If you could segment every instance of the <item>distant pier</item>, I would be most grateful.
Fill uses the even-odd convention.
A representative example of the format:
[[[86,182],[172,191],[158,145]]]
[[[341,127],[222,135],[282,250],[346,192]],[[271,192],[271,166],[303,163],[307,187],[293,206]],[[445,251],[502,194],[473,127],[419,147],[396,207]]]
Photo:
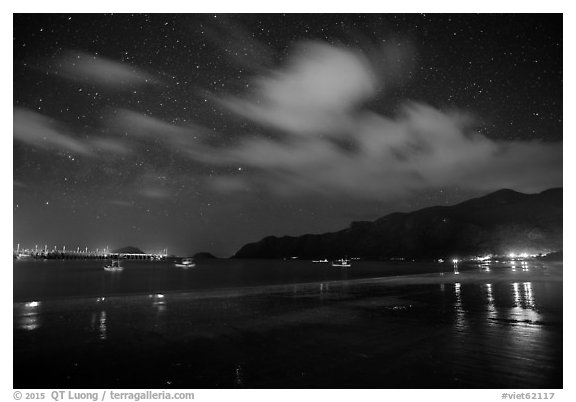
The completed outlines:
[[[88,250],[88,247],[81,251],[78,247],[76,250],[69,250],[64,247],[60,249],[55,248],[51,249],[44,248],[22,249],[18,247],[12,251],[14,259],[116,259],[143,260],[158,261],[167,259],[167,250],[163,250],[155,253],[118,253],[110,252],[106,249]]]

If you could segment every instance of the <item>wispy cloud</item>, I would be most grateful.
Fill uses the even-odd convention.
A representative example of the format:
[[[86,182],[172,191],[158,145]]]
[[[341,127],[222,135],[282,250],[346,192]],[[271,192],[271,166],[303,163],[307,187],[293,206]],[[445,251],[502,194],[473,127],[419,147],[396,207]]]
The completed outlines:
[[[222,103],[235,113],[273,128],[284,130],[296,135],[323,134],[334,135],[350,128],[347,116],[364,101],[374,96],[377,88],[376,75],[368,61],[363,55],[343,48],[329,46],[315,42],[307,42],[298,46],[286,66],[265,76],[254,78],[253,83],[253,92],[247,98],[230,97],[222,99]]]
[[[105,204],[115,206],[129,208],[134,207],[134,202],[132,201],[121,200],[115,199],[111,199],[113,200],[108,200],[104,201]]]
[[[13,125],[14,139],[35,147],[50,150],[67,151],[88,156],[93,156],[93,152],[89,145],[84,141],[79,140],[73,137],[62,124],[41,114],[26,109],[15,107],[13,115]]]
[[[207,136],[208,130],[198,125],[193,124],[181,125],[169,123],[161,119],[144,114],[125,109],[117,111],[109,120],[110,127],[119,132],[126,133],[134,141],[153,142],[155,146],[159,146],[165,148],[173,154],[170,155],[196,160],[207,163],[222,163],[225,155],[215,155],[212,148],[208,147],[203,141]]]
[[[146,186],[139,189],[138,192],[141,196],[148,198],[157,199],[164,199],[169,198],[173,195],[172,194],[168,189],[159,187],[150,186]]]
[[[158,118],[126,109],[118,109],[109,120],[111,125],[127,133],[134,138],[157,141],[161,144],[170,144],[176,146],[187,145],[193,139],[194,133],[193,127],[185,127],[167,122]]]
[[[242,117],[284,134],[278,139],[250,138],[233,148],[212,148],[212,159],[223,164],[237,163],[255,172],[249,179],[256,188],[264,187],[279,194],[319,193],[329,197],[392,198],[416,191],[451,186],[483,191],[505,187],[531,191],[562,185],[562,143],[491,140],[475,131],[471,114],[455,111],[443,111],[425,104],[407,101],[397,114],[390,116],[375,113],[366,109],[364,103],[372,98],[383,85],[378,79],[384,75],[374,73],[378,66],[360,53],[318,42],[303,44],[284,66],[273,72],[254,79],[254,90],[244,97],[226,97],[221,100],[228,109]],[[226,191],[245,188],[246,179],[230,178],[216,183],[216,188]],[[383,59],[389,60],[394,55],[384,55]]]
[[[224,193],[265,189],[280,196],[299,196],[320,195],[327,198],[350,198],[390,200],[415,192],[449,186],[476,191],[487,191],[504,187],[531,192],[562,184],[562,144],[520,141],[496,141],[476,132],[474,118],[469,112],[441,110],[421,102],[405,101],[394,114],[375,113],[366,106],[377,96],[382,101],[387,88],[393,85],[411,51],[392,46],[366,52],[319,42],[305,42],[298,45],[285,64],[273,70],[261,68],[244,95],[221,96],[218,101],[229,111],[239,117],[266,128],[271,136],[237,135],[234,141],[212,141],[215,133],[198,125],[178,125],[148,115],[125,109],[116,110],[106,121],[107,129],[122,137],[91,137],[83,142],[78,140],[61,124],[32,111],[16,108],[14,114],[14,135],[16,140],[47,149],[58,148],[87,155],[138,153],[142,142],[165,148],[171,159],[184,158],[221,169],[205,181],[211,188]],[[93,59],[68,68],[67,72],[87,71],[77,77],[102,83],[141,83],[145,74],[108,60]],[[170,185],[146,177],[135,181],[135,192],[147,198],[166,199],[175,193]],[[232,167],[235,174],[225,174]]]
[[[159,199],[161,200],[170,198],[174,195],[175,191],[169,172],[164,170],[149,166],[133,180],[131,187],[133,193],[146,198],[153,199]]]
[[[98,84],[114,88],[119,87],[136,85],[157,84],[159,81],[153,76],[127,63],[114,61],[100,56],[96,56],[80,52],[68,51],[58,61],[60,75],[66,78],[78,81]]]
[[[29,109],[15,107],[13,114],[13,131],[15,140],[49,152],[68,152],[94,158],[105,157],[112,155],[126,155],[132,153],[131,145],[124,139],[102,135],[96,132],[88,134],[84,133],[82,139],[66,124]]]
[[[97,150],[104,153],[109,153],[123,155],[131,154],[133,151],[129,145],[126,141],[113,138],[98,137],[90,140],[92,147]]]

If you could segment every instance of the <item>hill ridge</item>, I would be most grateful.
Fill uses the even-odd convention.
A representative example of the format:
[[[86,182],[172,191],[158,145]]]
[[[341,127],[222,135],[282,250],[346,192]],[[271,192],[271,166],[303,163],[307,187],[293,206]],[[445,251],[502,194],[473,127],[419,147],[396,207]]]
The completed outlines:
[[[410,212],[395,212],[371,221],[356,221],[340,231],[318,234],[306,234],[299,236],[268,236],[257,242],[246,244],[235,254],[235,258],[282,258],[296,256],[303,258],[337,258],[345,255],[369,258],[385,258],[402,256],[413,257],[444,257],[451,254],[476,253],[502,253],[508,250],[521,248],[527,251],[554,251],[562,249],[562,188],[555,188],[532,194],[527,194],[508,189],[504,189],[450,206],[433,206]]]

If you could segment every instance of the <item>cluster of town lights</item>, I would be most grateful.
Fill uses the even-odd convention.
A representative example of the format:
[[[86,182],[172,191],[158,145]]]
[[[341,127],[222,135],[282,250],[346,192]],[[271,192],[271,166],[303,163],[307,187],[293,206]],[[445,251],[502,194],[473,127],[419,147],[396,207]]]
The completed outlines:
[[[547,255],[545,254],[529,254],[525,252],[519,253],[514,252],[510,252],[507,256],[508,258],[513,259],[519,259],[534,258],[539,256],[540,255]],[[495,258],[499,258],[496,256],[489,254],[491,255],[478,256],[471,259],[471,260],[478,261],[488,261]],[[463,260],[455,258],[451,260],[455,264],[457,264]],[[439,262],[443,262],[443,260],[439,260]]]
[[[526,253],[518,253],[520,254],[514,253],[510,253],[508,256],[511,258],[523,258],[534,257],[537,255],[530,255]]]

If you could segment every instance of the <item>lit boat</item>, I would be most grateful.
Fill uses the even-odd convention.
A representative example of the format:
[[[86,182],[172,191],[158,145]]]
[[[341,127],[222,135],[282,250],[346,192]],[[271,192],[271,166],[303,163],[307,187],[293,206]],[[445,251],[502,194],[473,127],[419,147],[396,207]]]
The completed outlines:
[[[16,256],[17,259],[29,259],[33,257],[32,255],[27,253],[21,252],[19,252]]]
[[[335,267],[351,267],[351,263],[349,259],[340,259],[338,260],[332,261],[332,266]]]
[[[175,266],[181,268],[188,268],[195,267],[196,264],[195,263],[193,259],[194,258],[183,258],[181,262],[179,263],[175,263]]]
[[[329,262],[328,259],[325,259],[321,260],[312,260],[313,263],[327,263]]]
[[[120,265],[120,261],[118,260],[111,260],[110,264],[104,266],[104,270],[111,272],[118,272],[123,270],[125,268],[124,267]]]

